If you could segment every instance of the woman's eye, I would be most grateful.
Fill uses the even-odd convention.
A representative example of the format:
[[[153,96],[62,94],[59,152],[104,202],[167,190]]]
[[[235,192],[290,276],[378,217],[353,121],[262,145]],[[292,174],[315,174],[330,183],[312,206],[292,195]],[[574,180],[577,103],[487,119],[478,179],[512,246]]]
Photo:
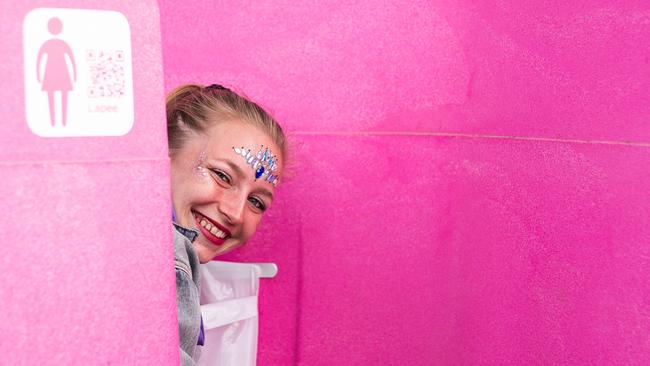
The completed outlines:
[[[230,177],[226,174],[218,170],[212,170],[213,172],[217,177],[219,179],[225,183],[230,184],[231,182]]]
[[[263,202],[259,199],[255,197],[249,197],[249,201],[253,206],[262,211],[266,211],[266,207]]]

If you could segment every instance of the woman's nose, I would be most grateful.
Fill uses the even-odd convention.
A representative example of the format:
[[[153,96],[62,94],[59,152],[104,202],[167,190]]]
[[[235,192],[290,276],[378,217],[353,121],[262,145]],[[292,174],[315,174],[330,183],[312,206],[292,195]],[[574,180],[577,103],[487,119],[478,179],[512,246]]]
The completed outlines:
[[[225,195],[222,200],[218,203],[218,208],[220,212],[224,215],[230,224],[239,224],[242,222],[246,201],[245,195],[234,191],[229,194]]]

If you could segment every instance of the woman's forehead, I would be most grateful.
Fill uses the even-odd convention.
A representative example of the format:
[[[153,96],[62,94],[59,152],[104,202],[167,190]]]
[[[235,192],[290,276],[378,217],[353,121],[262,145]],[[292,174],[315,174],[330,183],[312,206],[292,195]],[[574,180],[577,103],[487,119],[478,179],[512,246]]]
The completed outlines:
[[[228,155],[235,153],[234,148],[243,148],[256,153],[260,150],[267,150],[279,159],[278,153],[280,152],[273,140],[263,131],[255,126],[240,122],[223,122],[214,125],[206,131],[208,148],[214,152],[228,152]]]

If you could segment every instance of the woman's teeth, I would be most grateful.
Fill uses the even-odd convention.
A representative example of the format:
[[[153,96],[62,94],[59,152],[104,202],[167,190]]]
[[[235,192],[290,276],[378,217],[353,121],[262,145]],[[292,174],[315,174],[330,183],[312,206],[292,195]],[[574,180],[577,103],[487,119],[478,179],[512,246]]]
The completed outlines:
[[[203,219],[200,221],[200,225],[217,237],[223,239],[226,237],[225,233],[221,231],[206,220]]]

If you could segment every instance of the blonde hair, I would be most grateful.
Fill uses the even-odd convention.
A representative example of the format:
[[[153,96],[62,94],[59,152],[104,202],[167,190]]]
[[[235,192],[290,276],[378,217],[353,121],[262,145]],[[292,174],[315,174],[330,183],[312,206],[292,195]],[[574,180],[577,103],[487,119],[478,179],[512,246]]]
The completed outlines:
[[[286,137],[280,125],[273,117],[257,104],[222,86],[214,84],[206,87],[194,84],[189,84],[178,87],[170,92],[166,99],[167,131],[171,158],[181,148],[189,136],[191,131],[198,132],[203,132],[216,123],[227,121],[238,121],[258,127],[268,135],[280,149],[283,161],[287,159]]]

